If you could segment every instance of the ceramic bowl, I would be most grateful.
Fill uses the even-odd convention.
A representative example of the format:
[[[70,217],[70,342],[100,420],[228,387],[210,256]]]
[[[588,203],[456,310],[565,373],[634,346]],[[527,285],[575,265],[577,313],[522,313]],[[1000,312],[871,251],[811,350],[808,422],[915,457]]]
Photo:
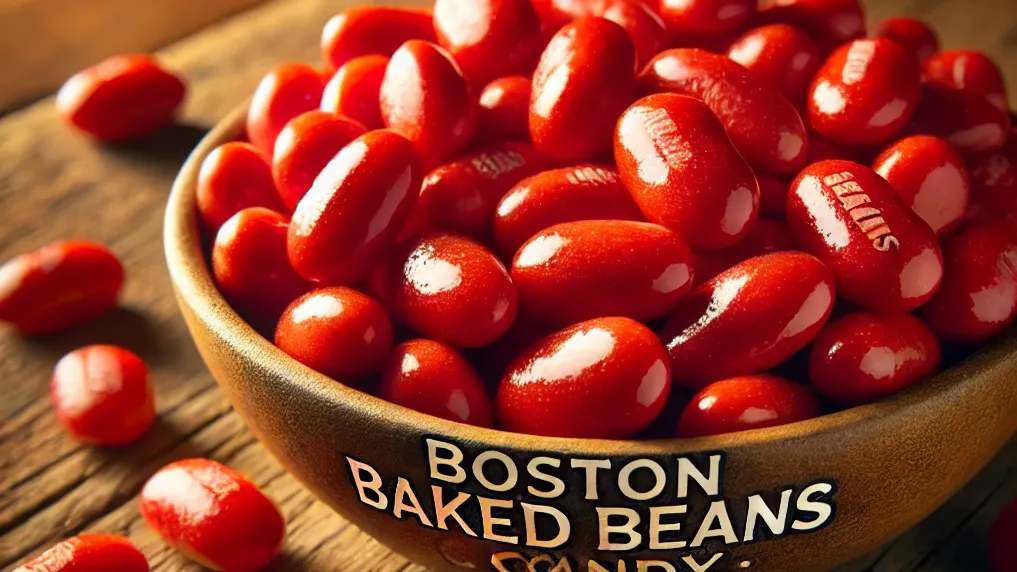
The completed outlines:
[[[245,323],[217,292],[203,256],[195,206],[196,177],[203,158],[217,145],[241,137],[246,109],[239,109],[217,126],[191,154],[174,185],[165,218],[166,256],[179,305],[205,363],[255,434],[295,477],[339,513],[394,550],[433,570],[648,571],[744,570],[782,572],[827,570],[871,551],[927,516],[981,469],[1017,430],[1017,341],[1010,335],[933,379],[888,400],[791,425],[708,438],[641,441],[613,441],[535,437],[453,423],[399,407],[325,377],[289,358]]]

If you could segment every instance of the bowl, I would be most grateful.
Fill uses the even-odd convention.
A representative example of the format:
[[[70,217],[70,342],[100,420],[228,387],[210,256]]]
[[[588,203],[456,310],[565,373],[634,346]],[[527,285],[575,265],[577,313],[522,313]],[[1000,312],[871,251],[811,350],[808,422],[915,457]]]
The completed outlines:
[[[435,570],[646,571],[745,570],[783,572],[826,570],[867,553],[922,520],[976,474],[1017,430],[1017,339],[1009,334],[951,369],[891,399],[790,425],[708,438],[631,441],[547,438],[465,426],[402,408],[328,378],[294,361],[249,327],[217,291],[205,261],[194,203],[197,173],[203,159],[216,145],[242,137],[246,106],[233,112],[204,138],[182,168],[169,199],[164,228],[167,262],[181,311],[206,365],[257,437],[313,494],[372,536],[413,561]]]

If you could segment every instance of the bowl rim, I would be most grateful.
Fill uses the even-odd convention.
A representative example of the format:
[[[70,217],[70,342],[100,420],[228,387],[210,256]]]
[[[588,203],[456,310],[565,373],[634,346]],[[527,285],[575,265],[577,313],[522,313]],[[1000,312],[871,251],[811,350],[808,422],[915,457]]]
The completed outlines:
[[[166,207],[164,222],[164,249],[171,280],[182,304],[187,304],[198,319],[235,351],[244,353],[261,368],[301,390],[308,390],[367,417],[381,417],[408,434],[438,435],[463,443],[480,444],[488,448],[540,451],[595,451],[603,455],[672,454],[730,450],[765,443],[800,440],[826,433],[846,431],[877,419],[887,420],[887,416],[908,416],[937,395],[943,397],[983,368],[998,365],[1006,354],[987,356],[980,360],[967,359],[895,395],[879,401],[780,426],[696,438],[621,439],[617,440],[539,436],[469,425],[429,415],[395,404],[317,372],[291,358],[258,333],[232,309],[215,286],[203,253],[195,200],[197,174],[204,158],[219,144],[236,140],[242,134],[248,106],[246,101],[233,110],[207,133],[187,158],[173,183]],[[1005,335],[986,347],[999,348]]]

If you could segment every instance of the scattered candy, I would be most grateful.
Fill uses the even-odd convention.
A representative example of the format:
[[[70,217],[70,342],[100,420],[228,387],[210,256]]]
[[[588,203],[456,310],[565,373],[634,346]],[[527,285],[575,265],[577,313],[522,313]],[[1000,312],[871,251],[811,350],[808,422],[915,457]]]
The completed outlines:
[[[95,572],[102,571],[131,572],[149,572],[150,568],[145,556],[126,538],[109,534],[86,534],[70,538],[56,544],[34,558],[15,568],[12,572]]]

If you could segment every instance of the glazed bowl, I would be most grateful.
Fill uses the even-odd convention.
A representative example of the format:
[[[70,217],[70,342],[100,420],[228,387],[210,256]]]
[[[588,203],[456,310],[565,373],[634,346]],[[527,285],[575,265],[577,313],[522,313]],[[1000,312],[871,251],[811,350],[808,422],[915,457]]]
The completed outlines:
[[[242,320],[217,291],[204,258],[195,205],[196,178],[202,160],[216,145],[241,138],[246,108],[240,108],[214,128],[189,157],[174,185],[165,217],[165,253],[180,308],[207,367],[261,442],[315,495],[372,536],[413,561],[435,570],[643,571],[744,570],[782,572],[826,570],[871,551],[927,516],[980,470],[1017,430],[1017,339],[1009,334],[951,369],[891,399],[790,425],[708,438],[614,441],[536,437],[457,424],[402,408],[328,378],[289,358]]]

